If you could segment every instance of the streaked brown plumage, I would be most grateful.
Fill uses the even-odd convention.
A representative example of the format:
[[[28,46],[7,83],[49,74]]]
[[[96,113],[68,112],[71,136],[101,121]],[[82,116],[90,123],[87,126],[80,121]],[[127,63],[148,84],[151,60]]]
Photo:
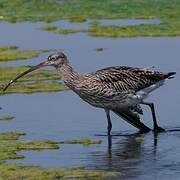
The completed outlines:
[[[93,106],[105,109],[108,121],[108,134],[110,134],[112,125],[109,112],[112,111],[137,128],[144,132],[151,130],[141,122],[139,115],[143,113],[140,104],[144,104],[150,106],[152,112],[155,131],[163,131],[164,129],[158,126],[155,115],[154,107],[153,103],[148,103],[144,101],[144,97],[145,99],[149,93],[163,84],[165,79],[172,78],[175,72],[165,73],[160,72],[149,69],[143,68],[137,68],[122,66],[109,67],[104,69],[99,70],[94,73],[89,73],[81,74],[75,71],[74,70],[69,63],[66,56],[61,52],[57,52],[49,56],[46,61],[38,65],[33,67],[27,71],[19,75],[8,84],[4,89],[5,90],[14,82],[19,78],[32,71],[44,66],[54,66],[57,70],[59,74],[64,81],[66,85],[76,93],[85,101]]]

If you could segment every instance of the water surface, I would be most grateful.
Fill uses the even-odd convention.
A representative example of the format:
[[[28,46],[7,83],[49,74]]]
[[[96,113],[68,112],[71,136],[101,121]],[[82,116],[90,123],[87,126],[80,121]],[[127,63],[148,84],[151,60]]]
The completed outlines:
[[[177,75],[175,79],[171,80],[163,87],[153,93],[147,100],[155,102],[159,124],[168,130],[166,133],[162,133],[155,137],[151,132],[141,136],[137,134],[137,130],[112,113],[113,134],[112,138],[108,140],[106,133],[107,120],[103,110],[92,107],[79,99],[79,97],[70,91],[48,93],[18,94],[6,95],[0,97],[1,114],[11,114],[17,117],[15,120],[7,122],[1,122],[0,131],[17,130],[26,132],[28,135],[21,139],[51,139],[59,141],[70,139],[76,139],[84,137],[88,138],[101,139],[103,144],[83,147],[82,145],[60,145],[60,150],[47,150],[39,152],[33,151],[24,151],[18,152],[26,155],[25,159],[9,162],[18,162],[30,164],[40,165],[44,167],[64,167],[79,166],[83,165],[90,168],[113,170],[123,172],[123,179],[179,179],[180,173],[180,137],[179,104],[180,100],[179,81],[180,64],[179,60],[180,54],[180,37],[168,38],[119,38],[115,39],[107,38],[97,38],[88,36],[82,33],[67,35],[58,35],[36,29],[44,23],[0,23],[0,45],[9,44],[16,45],[23,49],[29,48],[34,49],[39,48],[64,49],[64,50],[73,66],[79,71],[84,72],[94,71],[107,66],[118,65],[123,65],[147,67],[154,66],[163,71],[177,71]],[[2,66],[33,65],[38,63],[47,56],[48,53],[43,53],[40,57],[30,59],[23,61],[14,61],[0,64]],[[152,127],[152,120],[150,112],[148,108],[144,107],[144,112],[143,121],[150,127]],[[94,50],[101,47],[105,50],[100,53]]]

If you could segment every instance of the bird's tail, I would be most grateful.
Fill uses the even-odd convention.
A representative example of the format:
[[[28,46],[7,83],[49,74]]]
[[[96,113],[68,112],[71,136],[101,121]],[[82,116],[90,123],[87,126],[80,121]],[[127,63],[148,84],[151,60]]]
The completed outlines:
[[[129,123],[135,127],[141,131],[139,132],[146,133],[144,132],[149,132],[151,129],[145,125],[140,121],[140,118],[138,114],[136,114],[130,110],[126,109],[127,110],[112,110],[113,112]]]
[[[166,78],[171,79],[175,77],[176,72],[170,72],[166,74]]]

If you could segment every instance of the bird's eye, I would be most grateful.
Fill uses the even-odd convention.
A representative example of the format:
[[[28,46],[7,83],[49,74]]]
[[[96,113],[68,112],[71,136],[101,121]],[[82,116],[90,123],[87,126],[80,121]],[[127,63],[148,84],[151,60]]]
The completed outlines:
[[[51,60],[55,60],[56,58],[55,57],[51,57]]]
[[[55,56],[49,56],[48,59],[49,61],[53,61],[57,59],[56,58]]]

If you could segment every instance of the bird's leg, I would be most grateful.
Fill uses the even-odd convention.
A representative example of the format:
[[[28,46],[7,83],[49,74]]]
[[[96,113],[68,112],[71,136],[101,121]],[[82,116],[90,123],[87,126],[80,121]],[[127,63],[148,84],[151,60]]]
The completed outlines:
[[[150,107],[153,119],[154,131],[155,132],[162,132],[166,130],[160,127],[159,125],[158,127],[156,116],[154,105],[154,103],[147,102],[143,102],[142,104],[147,105]]]
[[[111,133],[112,125],[110,117],[110,111],[107,109],[105,109],[106,114],[108,122],[107,131],[108,129],[108,135],[112,134]]]
[[[108,135],[108,153],[110,159],[112,156],[112,136],[110,135]]]

